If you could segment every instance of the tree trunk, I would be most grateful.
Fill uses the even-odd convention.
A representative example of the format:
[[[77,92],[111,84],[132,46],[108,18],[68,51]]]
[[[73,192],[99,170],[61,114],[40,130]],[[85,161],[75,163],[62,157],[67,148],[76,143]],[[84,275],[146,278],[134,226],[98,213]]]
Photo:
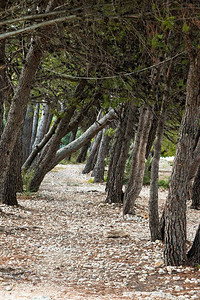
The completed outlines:
[[[121,147],[118,159],[116,163],[116,164],[112,162],[112,173],[110,172],[111,175],[108,180],[110,181],[108,186],[107,189],[107,195],[106,202],[109,203],[122,203],[123,201],[123,190],[122,190],[124,178],[124,173],[126,162],[128,155],[131,138],[133,137],[135,131],[134,130],[134,126],[136,122],[136,112],[137,108],[132,101],[126,105],[127,106],[124,111],[124,117],[122,121],[123,124],[120,124],[120,129],[122,129]],[[116,161],[116,156],[115,159]]]
[[[58,140],[59,142],[62,137],[61,133],[63,132],[61,129],[60,135],[54,137],[50,142],[50,148],[49,146],[50,151],[47,150],[46,155],[37,162],[33,169],[31,167],[27,174],[29,177],[29,174],[34,173],[28,185],[28,189],[32,192],[36,192],[38,190],[41,183],[45,175],[54,167],[67,156],[79,149],[101,130],[108,124],[116,117],[114,110],[110,110],[103,118],[96,123],[96,122],[85,131],[81,136],[71,143],[61,149],[58,150],[59,146]]]
[[[3,131],[3,116],[4,110],[3,105],[5,98],[6,79],[6,71],[5,52],[5,40],[1,40],[0,43],[0,138]],[[6,2],[7,1],[3,0],[1,1],[0,2],[0,11],[3,12],[6,6]],[[3,32],[5,28],[0,28],[0,33],[2,33]]]
[[[40,104],[41,103],[37,103],[35,106],[34,114],[33,118],[33,122],[32,133],[31,139],[30,152],[31,152],[33,148],[33,144],[34,144],[37,132],[38,122],[39,118]]]
[[[22,137],[22,141],[23,159],[23,164],[29,155],[30,153],[30,148],[32,132],[33,122],[33,113],[34,111],[33,106],[34,105],[30,104],[27,109],[26,116],[25,118],[23,132]]]
[[[96,136],[92,145],[92,150],[91,148],[90,154],[88,158],[85,166],[82,172],[83,174],[87,174],[94,169],[96,163],[99,147],[101,140],[102,135],[102,131],[100,131]]]
[[[90,147],[91,143],[90,141],[84,145],[81,149],[80,154],[79,153],[77,160],[75,160],[79,163],[81,163],[85,161],[86,159],[88,148]]]
[[[149,225],[150,229],[151,239],[153,241],[160,239],[161,239],[161,235],[159,218],[158,205],[158,184],[159,168],[159,164],[161,151],[161,147],[164,130],[166,115],[167,102],[169,95],[169,85],[170,84],[166,83],[161,110],[157,126],[156,138],[154,148],[154,154],[151,166],[151,180],[150,187],[149,208]]]
[[[200,223],[196,233],[195,238],[193,242],[193,244],[191,248],[187,254],[188,259],[194,263],[192,264],[200,264]]]
[[[104,182],[104,175],[105,163],[105,159],[107,155],[110,141],[111,138],[107,135],[106,134],[106,127],[103,131],[101,140],[98,153],[97,160],[97,161],[94,168],[93,173],[94,178],[94,182]]]
[[[192,201],[191,208],[194,209],[200,209],[200,167],[199,167],[196,175],[194,181],[192,188]]]
[[[9,169],[6,176],[3,189],[3,203],[7,205],[13,206],[18,204],[16,196],[16,192],[22,192],[23,188],[22,178],[21,174],[22,156],[22,136],[21,131],[18,137],[12,153],[11,158]]]
[[[165,208],[165,240],[164,257],[166,265],[180,265],[185,263],[186,259],[186,201],[188,197],[188,193],[190,178],[190,170],[189,166],[191,165],[193,157],[193,153],[195,146],[196,137],[198,133],[200,112],[200,53],[197,57],[190,61],[190,66],[187,83],[186,105],[184,115],[182,119],[176,153],[170,180],[169,192]]]
[[[45,102],[42,106],[41,118],[40,119],[39,123],[35,140],[33,146],[33,148],[40,143],[44,136],[47,132],[49,128],[47,128],[49,125],[49,121],[48,123],[49,117],[49,105],[46,103]]]
[[[4,200],[3,197],[4,193],[3,190],[5,180],[9,167],[11,156],[20,130],[23,123],[24,117],[26,112],[27,102],[29,98],[30,90],[34,79],[35,73],[40,63],[43,54],[42,47],[39,40],[35,40],[34,44],[32,44],[27,55],[26,62],[22,70],[17,88],[16,89],[12,102],[8,115],[7,122],[3,132],[1,136],[0,145],[0,166],[1,164],[0,172],[0,199],[3,203]]]
[[[148,138],[150,128],[153,115],[150,108],[143,106],[140,111],[140,116],[138,128],[134,145],[132,160],[132,164],[128,184],[126,189],[123,210],[123,215],[130,214],[134,214],[134,208],[135,200],[137,199],[142,188],[143,180],[145,165],[145,159],[146,149]]]

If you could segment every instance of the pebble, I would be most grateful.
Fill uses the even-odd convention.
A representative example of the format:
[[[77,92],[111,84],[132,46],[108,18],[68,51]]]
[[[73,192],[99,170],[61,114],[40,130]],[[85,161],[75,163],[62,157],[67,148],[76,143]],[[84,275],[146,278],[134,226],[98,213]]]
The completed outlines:
[[[157,268],[163,266],[164,262],[163,260],[159,260],[155,262],[155,267]]]
[[[159,269],[158,273],[161,274],[165,274],[166,273],[164,269]]]
[[[12,290],[12,286],[6,286],[6,288],[4,288],[8,291],[11,291]]]

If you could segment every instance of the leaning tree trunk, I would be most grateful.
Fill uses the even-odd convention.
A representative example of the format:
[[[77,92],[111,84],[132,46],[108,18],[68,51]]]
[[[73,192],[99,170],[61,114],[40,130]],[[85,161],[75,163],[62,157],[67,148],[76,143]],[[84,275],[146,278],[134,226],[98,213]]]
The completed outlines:
[[[84,168],[82,172],[83,174],[87,174],[94,169],[96,162],[99,148],[102,136],[102,131],[100,131],[96,136],[92,145],[92,148],[89,155]]]
[[[187,254],[188,259],[194,264],[199,264],[200,266],[200,223],[199,226],[195,236],[195,239],[194,240],[191,248]]]
[[[142,188],[143,180],[145,165],[145,159],[146,149],[148,138],[150,128],[153,115],[150,108],[143,105],[140,111],[140,116],[138,128],[134,144],[132,159],[132,163],[129,180],[127,186],[124,198],[123,215],[130,214],[134,214],[134,206],[136,199],[137,199]]]
[[[27,102],[29,98],[30,91],[34,78],[36,70],[37,70],[41,60],[43,52],[42,47],[39,40],[36,40],[31,46],[27,55],[26,60],[26,64],[24,64],[20,77],[19,82],[14,95],[11,106],[9,111],[6,125],[3,132],[1,136],[0,145],[0,199],[3,203],[4,199],[4,184],[9,167],[11,156],[20,130],[23,122],[24,117],[26,112]]]
[[[200,167],[199,167],[196,175],[194,181],[192,188],[192,201],[191,208],[194,209],[200,209]]]
[[[111,139],[106,133],[106,129],[107,128],[103,129],[102,137],[98,153],[97,161],[94,168],[93,173],[94,178],[94,182],[104,182],[105,161],[105,159],[107,155],[109,147],[109,144]]]
[[[123,201],[123,189],[122,191],[124,180],[124,173],[126,162],[128,155],[131,138],[133,137],[135,130],[134,131],[134,126],[136,122],[136,114],[137,108],[132,101],[131,103],[128,103],[126,108],[124,111],[124,118],[122,122],[123,124],[120,125],[120,129],[124,128],[123,129],[123,136],[121,140],[122,142],[118,160],[117,161],[115,166],[111,165],[115,168],[112,169],[112,176],[109,177],[109,184],[107,187],[107,195],[106,202],[109,203],[122,203]]]
[[[23,131],[22,138],[22,142],[23,160],[23,164],[29,155],[30,153],[30,148],[32,132],[33,122],[33,113],[34,111],[33,106],[34,105],[30,104],[27,109],[27,110],[25,118]]]
[[[154,154],[151,166],[151,178],[150,187],[149,208],[149,225],[150,229],[151,239],[153,241],[160,239],[161,239],[161,235],[159,218],[158,205],[158,184],[159,168],[159,164],[161,151],[161,147],[164,130],[166,115],[167,102],[169,95],[169,83],[166,83],[161,110],[157,126],[156,138],[154,148]]]
[[[200,53],[194,58],[190,59],[190,66],[188,76],[187,84],[186,105],[180,128],[176,153],[171,176],[170,183],[169,192],[165,207],[165,240],[164,257],[166,265],[180,265],[185,263],[186,259],[186,202],[188,197],[188,193],[190,178],[190,166],[192,163],[194,149],[199,127],[200,107]]]
[[[93,137],[116,117],[114,110],[110,110],[103,118],[96,123],[96,122],[91,126],[78,138],[73,142],[69,144],[61,149],[59,149],[59,145],[60,141],[63,136],[63,127],[59,132],[57,136],[56,134],[47,146],[47,150],[44,154],[44,157],[41,156],[41,159],[39,159],[34,167],[29,169],[26,175],[32,174],[31,180],[29,182],[27,187],[29,191],[34,192],[38,191],[40,185],[45,175],[54,167],[67,156],[79,149]],[[61,124],[61,127],[64,125],[65,124]]]

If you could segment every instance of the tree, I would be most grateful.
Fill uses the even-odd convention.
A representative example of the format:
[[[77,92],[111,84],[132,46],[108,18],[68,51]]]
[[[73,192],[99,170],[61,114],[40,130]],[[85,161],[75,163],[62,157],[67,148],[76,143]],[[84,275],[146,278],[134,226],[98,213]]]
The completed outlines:
[[[200,264],[200,223],[196,233],[191,249],[189,250],[187,254],[187,258],[191,261],[192,261],[193,265],[195,263]]]
[[[107,194],[106,203],[123,203],[123,190],[122,190],[124,182],[124,174],[126,162],[128,156],[131,138],[133,138],[135,131],[134,127],[135,127],[137,117],[137,107],[134,103],[134,101],[131,101],[126,104],[121,113],[120,120],[115,137],[115,140],[113,144],[112,154],[109,165],[107,183],[106,188]]]
[[[150,128],[153,115],[151,109],[147,106],[143,105],[140,110],[140,115],[138,127],[134,143],[132,158],[132,162],[129,180],[126,188],[123,206],[123,215],[130,214],[134,214],[134,207],[135,201],[139,195],[142,188],[143,180],[145,165],[145,161],[146,147]]]
[[[169,192],[165,208],[165,243],[164,256],[166,264],[175,265],[179,265],[186,262],[186,204],[188,193],[190,178],[190,167],[194,156],[193,153],[194,150],[199,127],[200,107],[200,51],[194,52],[191,45],[191,41],[187,35],[187,48],[190,60],[190,66],[188,75],[187,86],[186,105],[180,129],[176,153],[170,180]]]

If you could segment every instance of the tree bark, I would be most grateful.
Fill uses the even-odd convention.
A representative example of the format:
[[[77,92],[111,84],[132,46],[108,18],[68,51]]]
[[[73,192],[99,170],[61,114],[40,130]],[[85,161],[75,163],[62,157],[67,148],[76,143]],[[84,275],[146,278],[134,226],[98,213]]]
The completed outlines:
[[[115,159],[116,163],[112,162],[111,166],[112,170],[112,173],[110,170],[110,177],[106,180],[109,180],[109,183],[107,187],[107,195],[106,202],[109,203],[122,203],[123,201],[123,189],[122,191],[124,180],[124,173],[126,162],[128,155],[131,138],[133,137],[135,131],[134,128],[136,121],[136,114],[137,108],[132,101],[126,105],[127,106],[124,111],[124,117],[120,126],[121,135],[122,135],[120,142],[122,142],[120,149],[118,148],[120,150],[118,159],[116,160],[117,156]],[[115,146],[116,148],[116,143]]]
[[[13,99],[8,115],[7,122],[3,132],[1,136],[0,145],[0,163],[1,167],[0,172],[0,199],[3,203],[3,191],[4,183],[9,167],[11,156],[21,127],[23,123],[24,117],[26,112],[27,102],[29,98],[30,91],[34,78],[35,73],[40,63],[43,53],[42,46],[38,38],[31,46],[29,50],[27,55],[26,62],[22,70],[17,88],[15,93]]]
[[[191,208],[194,209],[200,209],[200,167],[199,167],[196,175],[194,181],[192,188],[192,201]]]
[[[48,119],[49,121],[49,105],[47,103],[43,103],[42,108],[41,116],[37,130],[37,132],[36,137],[34,142],[33,147],[34,148],[40,143],[44,136],[47,132],[49,128],[48,129],[49,124]]]
[[[75,140],[78,129],[78,127],[75,127],[72,131],[70,135],[69,142],[70,143]],[[70,161],[71,159],[71,155],[69,155],[66,159]]]
[[[148,139],[149,132],[152,120],[153,115],[150,108],[143,106],[140,111],[140,116],[138,128],[135,140],[135,143],[133,151],[131,171],[130,170],[130,175],[126,190],[123,208],[123,215],[130,214],[134,214],[134,207],[135,201],[139,195],[142,188],[143,180],[145,165],[145,161],[146,147]]]
[[[31,139],[30,152],[31,152],[33,148],[33,144],[34,144],[37,132],[38,122],[39,118],[40,104],[41,103],[37,103],[35,106],[34,114],[33,118],[33,122],[32,133]]]
[[[93,171],[94,181],[95,182],[104,182],[105,160],[106,156],[107,156],[110,140],[111,138],[107,135],[106,134],[106,127],[103,131],[101,140],[96,163]]]
[[[200,112],[200,53],[193,59],[190,58],[190,66],[188,76],[187,84],[186,105],[184,114],[182,119],[175,158],[171,175],[170,182],[169,192],[165,208],[165,240],[164,257],[166,265],[180,265],[186,263],[186,201],[188,197],[188,193],[190,178],[190,170],[189,166],[191,165],[193,158],[193,152],[195,147],[196,137],[198,133]]]
[[[3,105],[5,96],[6,80],[6,71],[5,52],[5,40],[1,40],[0,43],[0,137],[1,137],[3,130],[3,116],[4,110]],[[6,2],[7,1],[3,0],[0,3],[0,11],[4,11],[4,10],[6,6]],[[0,28],[0,33],[2,33],[4,28]]]
[[[151,178],[150,187],[149,208],[149,225],[150,229],[151,239],[153,241],[160,239],[161,239],[161,235],[159,218],[158,205],[158,184],[159,168],[159,164],[161,152],[162,138],[163,138],[164,128],[166,116],[167,101],[169,97],[169,83],[166,83],[161,110],[157,126],[156,137],[154,148],[154,154],[151,166]]]
[[[196,233],[195,238],[192,245],[191,249],[188,251],[187,256],[189,260],[193,262],[193,264],[200,264],[200,223]]]
[[[32,132],[33,122],[33,117],[34,109],[32,104],[30,104],[27,109],[27,110],[25,118],[23,132],[22,137],[22,141],[23,159],[23,164],[29,155],[30,153],[30,148]]]
[[[84,168],[82,172],[83,174],[87,174],[94,169],[96,163],[99,147],[101,140],[102,135],[102,131],[100,131],[96,136],[92,145],[92,150],[91,148],[90,154],[88,158]]]

